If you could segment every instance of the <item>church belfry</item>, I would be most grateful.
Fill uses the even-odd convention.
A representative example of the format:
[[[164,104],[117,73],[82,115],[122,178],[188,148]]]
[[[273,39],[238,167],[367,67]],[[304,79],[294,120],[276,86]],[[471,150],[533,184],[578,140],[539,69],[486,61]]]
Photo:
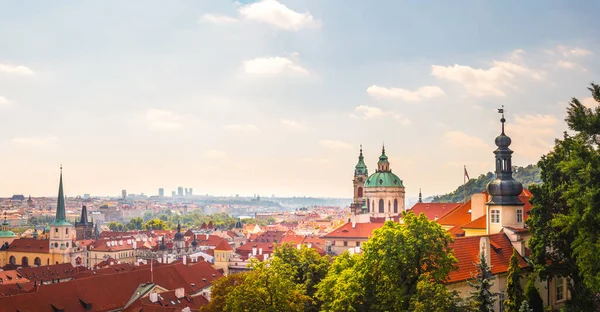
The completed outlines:
[[[521,183],[513,179],[512,172],[512,151],[509,147],[512,139],[505,134],[505,125],[504,108],[498,110],[502,115],[501,121],[502,127],[502,133],[494,140],[497,148],[494,152],[495,156],[495,179],[487,185],[487,190],[490,196],[488,203],[487,201],[488,234],[500,232],[503,227],[508,226],[518,228],[523,228],[524,224],[523,208],[524,204],[518,197],[523,192],[523,187]]]
[[[91,239],[93,238],[93,234],[94,228],[93,222],[89,222],[87,216],[87,209],[85,205],[82,206],[81,216],[79,222],[75,222],[76,239],[79,240],[84,240]]]
[[[70,262],[69,254],[73,246],[72,238],[74,230],[73,225],[67,222],[66,215],[65,200],[63,188],[62,169],[61,165],[60,172],[60,176],[59,189],[57,201],[57,207],[55,221],[50,224],[49,243],[50,241],[50,251],[53,255],[54,263],[65,263]]]
[[[354,191],[353,202],[351,206],[351,214],[360,214],[367,211],[366,206],[364,190],[364,183],[368,177],[368,170],[366,165],[364,162],[363,150],[361,144],[357,165],[355,166],[353,182]]]

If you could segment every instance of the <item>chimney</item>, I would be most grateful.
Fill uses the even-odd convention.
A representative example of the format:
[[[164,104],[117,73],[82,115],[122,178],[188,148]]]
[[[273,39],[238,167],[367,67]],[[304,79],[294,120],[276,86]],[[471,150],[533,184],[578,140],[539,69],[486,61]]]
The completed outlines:
[[[491,267],[491,250],[490,241],[489,237],[483,235],[480,239],[480,256],[482,252],[487,264]]]
[[[206,234],[205,236],[207,241],[208,239],[209,241],[209,234]]]
[[[167,256],[165,253],[163,256],[163,263],[165,263],[166,265],[167,261]]]
[[[486,204],[485,206],[486,197],[484,193],[476,193],[478,194],[473,194],[471,197],[471,221],[472,221],[486,214],[485,209],[486,211]]]
[[[263,253],[263,249],[261,248],[258,249],[259,255],[262,255]]]
[[[149,296],[150,300],[152,303],[156,303],[158,300],[158,294],[156,293],[151,293]]]
[[[183,259],[183,264],[186,265],[187,263],[187,256],[184,256]]]
[[[180,287],[182,288],[179,288],[175,289],[175,295],[177,299],[180,299],[184,297],[185,296],[184,289],[184,288]]]
[[[254,247],[252,249],[252,255],[256,255],[257,253],[257,249],[258,248]]]

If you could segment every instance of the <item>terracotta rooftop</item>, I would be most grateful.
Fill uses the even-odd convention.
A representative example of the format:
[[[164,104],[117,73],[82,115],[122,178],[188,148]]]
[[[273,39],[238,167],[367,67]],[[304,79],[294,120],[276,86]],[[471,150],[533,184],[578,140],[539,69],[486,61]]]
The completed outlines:
[[[417,203],[407,211],[412,211],[415,215],[419,216],[421,213],[425,214],[428,219],[433,221],[443,217],[445,215],[452,210],[461,205],[461,203]]]
[[[200,308],[210,302],[202,295],[193,297],[185,295],[181,298],[177,298],[174,290],[172,291],[162,292],[157,295],[158,299],[156,302],[152,303],[149,296],[143,297],[137,300],[124,310],[124,312],[167,312],[169,311],[178,312],[187,307],[192,311],[199,311]]]
[[[481,237],[489,237],[491,248],[490,246],[491,269],[493,274],[507,273],[511,258],[514,249],[508,237],[503,233],[501,233],[483,236],[473,236],[456,238],[450,246],[454,251],[455,256],[458,260],[458,269],[454,271],[450,272],[448,282],[452,283],[471,279],[476,273],[476,269],[475,264],[479,262],[480,249],[480,241]],[[526,261],[520,256],[518,256],[519,264],[522,268],[527,267]]]
[[[463,229],[486,229],[487,227],[487,217],[485,214],[480,217],[462,226]]]
[[[233,250],[233,249],[229,243],[225,240],[223,240],[213,249],[215,250],[224,251],[228,251]]]
[[[22,252],[43,253],[49,253],[49,240],[45,239],[23,238],[14,239],[9,246],[8,250],[14,252]]]
[[[384,223],[356,223],[354,229],[351,222],[348,222],[323,237],[325,238],[367,238],[371,237],[373,231],[378,228],[382,227]]]

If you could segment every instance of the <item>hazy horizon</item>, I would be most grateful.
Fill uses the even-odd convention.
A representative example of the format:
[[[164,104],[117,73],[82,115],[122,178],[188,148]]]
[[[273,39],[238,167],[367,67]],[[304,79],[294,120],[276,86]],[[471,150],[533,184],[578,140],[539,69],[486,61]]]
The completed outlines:
[[[471,178],[493,170],[494,138],[501,132],[497,107],[506,106],[506,132],[512,139],[513,165],[535,164],[567,127],[563,121],[567,104],[573,96],[593,106],[587,86],[600,76],[599,47],[600,29],[593,27],[600,4],[593,1],[461,2],[461,6],[444,1],[412,2],[397,1],[359,2],[310,0],[207,1],[0,2],[0,114],[3,118],[0,127],[0,198],[15,194],[57,196],[59,165],[63,164],[65,193],[117,196],[123,188],[134,194],[156,195],[161,186],[168,197],[178,186],[194,188],[194,194],[329,197],[352,198],[352,176],[361,143],[369,173],[373,173],[384,142],[393,172],[403,179],[407,197],[416,197],[421,187],[424,197],[450,192],[463,182],[463,165],[467,166]]]

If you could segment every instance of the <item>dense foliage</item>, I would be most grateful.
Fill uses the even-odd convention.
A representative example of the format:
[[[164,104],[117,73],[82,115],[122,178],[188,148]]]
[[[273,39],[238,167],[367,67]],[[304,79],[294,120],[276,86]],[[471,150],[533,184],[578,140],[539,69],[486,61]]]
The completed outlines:
[[[532,312],[543,312],[544,310],[543,301],[535,285],[535,275],[530,275],[525,290],[525,296],[527,303],[528,308],[532,310]]]
[[[481,174],[479,177],[471,179],[465,184],[465,188],[464,190],[462,185],[458,186],[453,192],[441,195],[437,195],[433,197],[432,202],[462,202],[464,198],[466,188],[466,197],[467,199],[473,194],[482,192],[486,188],[487,184],[493,180],[495,176],[493,172],[489,172],[486,174]],[[525,167],[513,166],[513,175],[515,179],[523,184],[523,186],[527,188],[531,185],[541,183],[540,174],[540,168],[534,165],[529,165]]]
[[[504,302],[504,312],[518,312],[524,300],[523,289],[521,283],[521,272],[518,261],[516,250],[513,250],[513,254],[510,259],[510,263],[508,271],[507,284],[506,292],[508,296]]]
[[[457,261],[449,247],[452,238],[440,225],[427,219],[424,215],[416,216],[411,212],[403,214],[404,224],[387,221],[382,228],[375,230],[369,241],[363,244],[363,253],[359,255],[343,254],[336,259],[327,276],[318,287],[317,298],[323,301],[322,311],[410,311],[411,304],[421,310],[427,307],[419,307],[419,296],[426,294],[439,294],[439,300],[452,305],[453,296],[439,287],[447,278],[450,271],[454,269]]]
[[[527,223],[531,230],[532,237],[529,242],[536,271],[543,280],[559,277],[568,277],[568,286],[572,297],[567,303],[567,311],[592,311],[597,309],[597,295],[600,291],[600,247],[600,196],[600,152],[598,147],[600,132],[600,105],[593,108],[586,107],[578,99],[573,98],[567,110],[566,120],[571,134],[565,133],[562,139],[557,139],[553,150],[542,157],[538,164],[541,169],[543,184],[532,187],[533,199],[533,207]],[[592,84],[590,90],[595,101],[600,103],[600,86]]]
[[[492,274],[491,269],[485,258],[484,254],[481,253],[479,261],[476,265],[477,273],[473,281],[469,281],[468,283],[474,290],[470,291],[469,303],[473,311],[482,312],[494,312],[494,304],[496,300],[496,294],[492,293],[491,289],[495,278]]]

